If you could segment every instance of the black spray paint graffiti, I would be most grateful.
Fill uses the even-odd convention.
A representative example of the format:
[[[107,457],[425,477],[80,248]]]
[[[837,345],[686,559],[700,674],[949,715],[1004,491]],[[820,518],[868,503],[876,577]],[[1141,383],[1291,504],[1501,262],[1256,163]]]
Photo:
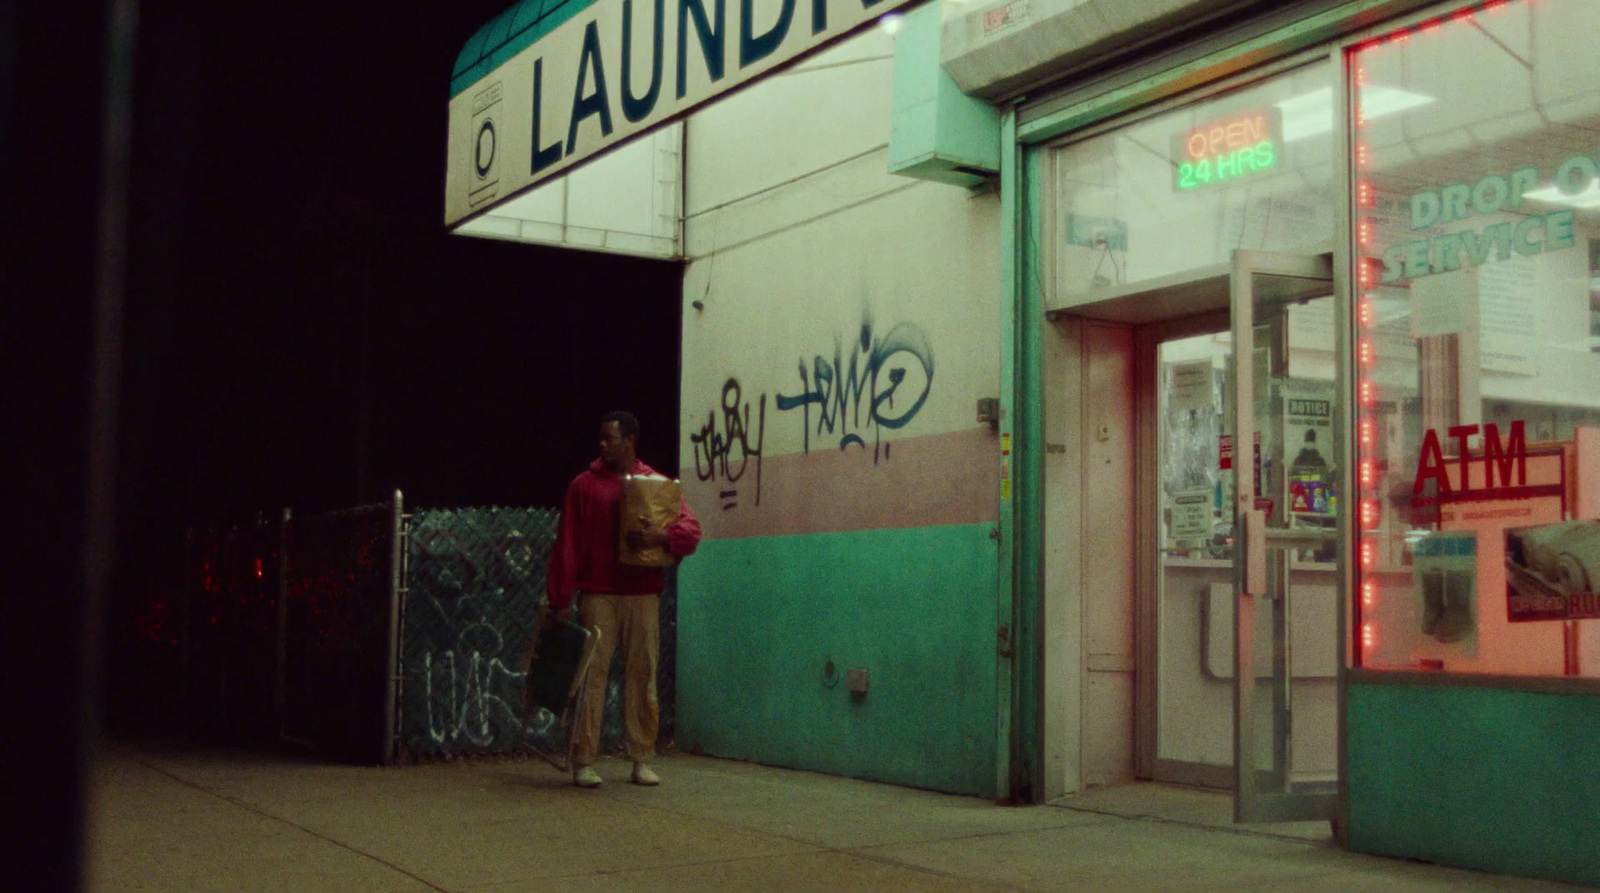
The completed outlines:
[[[747,401],[742,403],[742,387],[737,379],[729,378],[723,387],[721,402],[722,417],[720,421],[716,410],[709,411],[707,420],[699,432],[690,436],[694,451],[696,475],[700,481],[722,480],[731,485],[737,483],[748,469],[752,458],[755,463],[755,504],[760,504],[761,454],[764,431],[766,395],[761,395],[758,402],[753,446],[751,440],[751,404]],[[719,491],[719,500],[724,511],[737,507],[738,490],[730,486]]]
[[[776,396],[775,404],[778,411],[802,410],[803,451],[810,452],[813,410],[816,417],[815,434],[838,436],[841,452],[853,444],[865,449],[871,435],[874,464],[889,457],[890,444],[883,442],[883,430],[904,428],[917,414],[930,396],[935,361],[927,334],[912,323],[900,323],[879,339],[874,337],[871,316],[865,317],[848,359],[838,338],[832,360],[819,355],[799,362],[800,394]],[[737,507],[739,492],[735,487],[754,463],[755,504],[760,505],[762,456],[767,394],[747,401],[739,379],[730,377],[723,385],[719,407],[710,411],[699,431],[691,435],[696,475],[700,481],[724,481],[728,486],[718,491],[724,511]]]
[[[888,445],[882,442],[882,430],[902,428],[914,418],[929,397],[934,373],[934,360],[927,333],[912,323],[900,323],[879,339],[874,337],[871,317],[864,319],[846,365],[843,347],[837,340],[832,361],[818,354],[809,367],[803,358],[798,365],[803,390],[797,395],[776,395],[776,406],[781,412],[801,408],[804,418],[804,450],[809,453],[812,409],[816,407],[816,435],[839,435],[841,451],[853,444],[866,448],[863,432],[870,431],[873,437],[874,462],[888,457]]]

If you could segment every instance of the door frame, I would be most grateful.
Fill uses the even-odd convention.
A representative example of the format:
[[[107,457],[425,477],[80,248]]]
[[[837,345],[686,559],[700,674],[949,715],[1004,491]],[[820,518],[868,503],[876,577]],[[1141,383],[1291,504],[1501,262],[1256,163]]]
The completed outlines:
[[[1251,747],[1239,747],[1241,707],[1254,711],[1253,668],[1234,672],[1234,758],[1231,766],[1164,760],[1159,757],[1159,575],[1161,571],[1158,387],[1157,347],[1165,340],[1229,331],[1235,348],[1254,339],[1240,339],[1239,326],[1252,327],[1253,302],[1242,315],[1235,308],[1240,300],[1254,300],[1247,282],[1250,273],[1259,272],[1327,282],[1332,300],[1338,301],[1332,256],[1239,251],[1227,267],[1211,267],[1134,286],[1112,289],[1048,315],[1059,324],[1071,318],[1127,324],[1133,327],[1135,474],[1135,535],[1138,540],[1133,599],[1136,674],[1133,717],[1134,777],[1234,791],[1236,820],[1253,821],[1326,816],[1325,804],[1307,809],[1305,796],[1270,797],[1265,807],[1253,784],[1240,784],[1240,767],[1253,758]],[[1239,642],[1237,626],[1252,620],[1236,601],[1235,660],[1250,660],[1255,652]],[[1242,541],[1234,559],[1235,598],[1242,601],[1246,556]],[[1253,365],[1235,363],[1246,367],[1245,376],[1236,379],[1234,389],[1251,387]],[[1239,401],[1233,395],[1235,438],[1240,437]],[[1253,488],[1236,488],[1235,494],[1245,493],[1253,501]],[[1253,402],[1243,412],[1253,426]],[[1236,473],[1244,473],[1245,462],[1237,462]],[[1247,798],[1256,801],[1249,809],[1242,805]],[[1236,517],[1236,530],[1244,529]]]
[[[1229,331],[1229,311],[1226,307],[1141,325],[1135,333],[1137,466],[1137,535],[1140,542],[1135,591],[1135,648],[1138,669],[1135,710],[1135,772],[1137,778],[1222,789],[1232,785],[1227,767],[1160,759],[1158,711],[1160,584],[1162,561],[1159,455],[1160,435],[1157,394],[1159,383],[1158,348],[1163,341]]]

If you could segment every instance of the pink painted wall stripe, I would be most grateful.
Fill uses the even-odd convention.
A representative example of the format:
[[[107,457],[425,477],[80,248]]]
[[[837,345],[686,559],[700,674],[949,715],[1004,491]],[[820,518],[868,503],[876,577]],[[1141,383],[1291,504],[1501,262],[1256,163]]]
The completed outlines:
[[[680,470],[686,498],[702,521],[707,538],[736,538],[990,522],[998,521],[998,444],[996,435],[983,426],[950,433],[885,441],[877,446],[876,462],[873,444],[836,449],[818,448],[808,452],[748,462],[737,480],[699,480],[693,465]]]

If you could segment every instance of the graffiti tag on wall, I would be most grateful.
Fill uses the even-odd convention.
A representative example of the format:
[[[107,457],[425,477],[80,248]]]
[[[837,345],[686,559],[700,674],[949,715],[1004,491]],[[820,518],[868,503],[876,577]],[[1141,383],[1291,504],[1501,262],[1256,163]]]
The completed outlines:
[[[773,405],[780,412],[800,411],[803,452],[810,453],[813,435],[820,440],[836,438],[841,452],[853,446],[866,450],[870,439],[874,464],[889,458],[891,444],[884,440],[884,432],[906,427],[924,406],[931,392],[935,366],[930,341],[924,329],[912,323],[901,323],[879,336],[870,315],[866,315],[848,351],[836,335],[832,358],[817,354],[798,362],[799,391],[777,394]],[[724,384],[719,405],[707,413],[706,422],[690,437],[698,480],[726,482],[718,494],[723,511],[737,507],[739,491],[734,487],[754,465],[755,505],[760,503],[761,466],[767,394],[748,400],[738,377],[729,377]]]
[[[919,326],[901,322],[881,338],[874,336],[871,318],[864,320],[846,365],[843,347],[837,340],[832,361],[820,355],[813,357],[809,371],[803,358],[798,367],[803,391],[795,395],[777,395],[776,405],[779,410],[803,410],[804,451],[809,453],[812,411],[816,410],[816,435],[838,435],[841,451],[853,444],[866,448],[865,431],[873,435],[875,462],[879,457],[883,430],[903,428],[920,411],[930,393],[935,365],[927,336]]]
[[[729,378],[723,386],[720,421],[717,410],[708,411],[706,422],[697,433],[691,435],[697,476],[701,481],[720,480],[730,485],[738,483],[750,466],[751,460],[755,460],[755,503],[760,503],[760,463],[765,424],[766,395],[762,393],[757,404],[754,429],[751,425],[751,403],[743,400],[741,386],[737,378]],[[738,490],[730,486],[719,491],[719,499],[724,510],[736,507]],[[754,445],[751,441],[752,429],[754,433]]]

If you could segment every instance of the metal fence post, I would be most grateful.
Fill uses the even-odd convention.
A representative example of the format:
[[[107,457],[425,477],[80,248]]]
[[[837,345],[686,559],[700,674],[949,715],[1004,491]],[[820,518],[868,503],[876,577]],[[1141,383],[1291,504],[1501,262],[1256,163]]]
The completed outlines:
[[[289,531],[292,515],[290,507],[284,507],[281,512],[278,557],[278,587],[276,611],[277,626],[275,689],[275,706],[278,737],[283,738],[287,732],[287,627],[289,584]]]
[[[383,760],[385,764],[393,763],[396,755],[398,690],[402,674],[399,664],[399,641],[401,600],[402,560],[404,546],[403,533],[403,493],[397,489],[393,494],[392,514],[388,625],[385,671]]]
[[[178,634],[179,647],[177,676],[174,687],[179,699],[177,707],[179,726],[187,733],[192,731],[193,711],[191,703],[194,693],[191,687],[192,653],[193,649],[192,636],[193,623],[189,613],[193,610],[194,591],[203,576],[196,568],[198,549],[196,543],[197,533],[191,526],[185,530],[186,559],[180,594]]]

